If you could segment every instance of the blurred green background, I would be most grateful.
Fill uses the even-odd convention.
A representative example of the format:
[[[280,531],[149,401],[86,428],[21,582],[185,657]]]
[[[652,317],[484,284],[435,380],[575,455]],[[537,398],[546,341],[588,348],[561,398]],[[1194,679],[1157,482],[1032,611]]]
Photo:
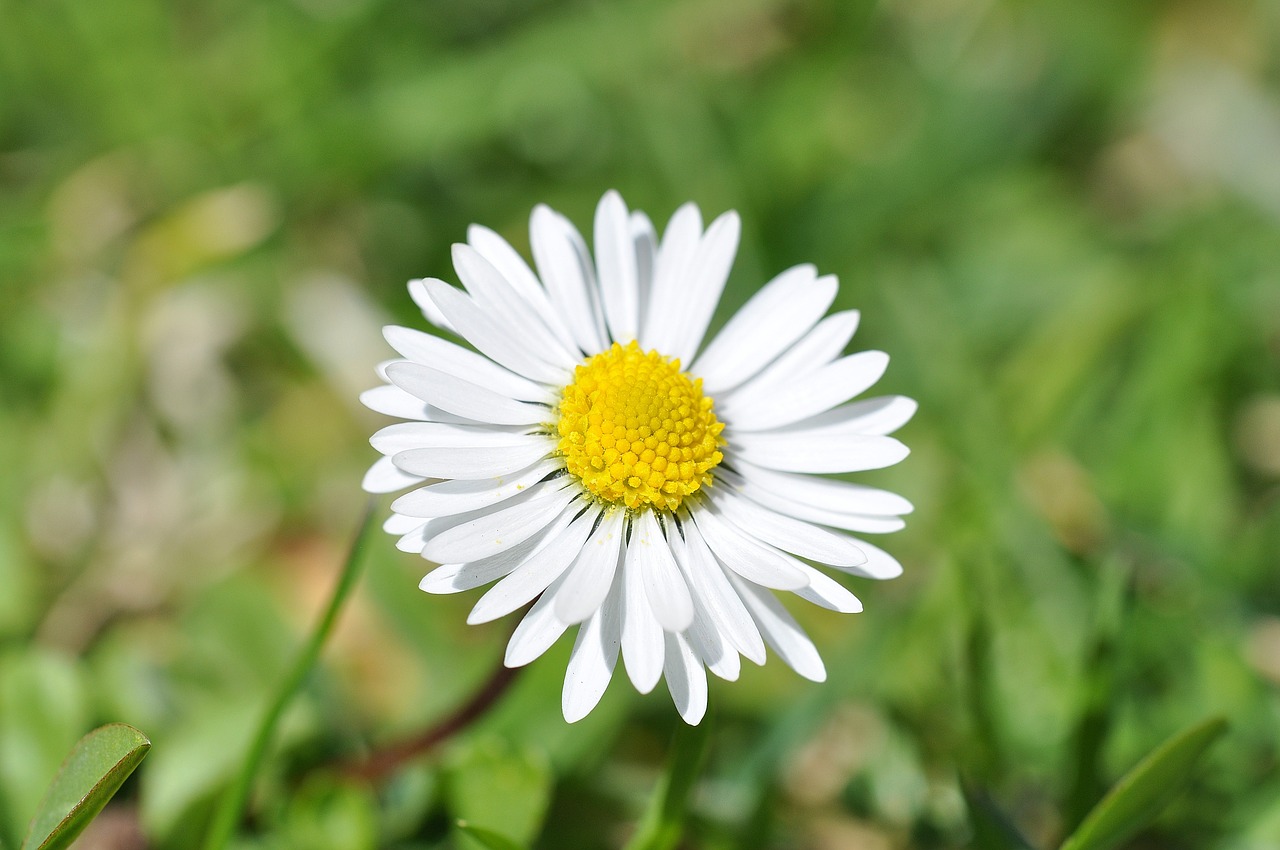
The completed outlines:
[[[482,221],[526,251],[529,210],[545,201],[587,228],[596,199],[612,186],[661,225],[680,202],[741,211],[745,232],[721,318],[780,269],[809,260],[842,279],[838,307],[864,311],[856,348],[884,348],[894,359],[878,390],[917,397],[921,413],[900,434],[914,452],[899,468],[861,478],[901,491],[918,506],[905,531],[884,540],[907,570],[891,584],[856,583],[867,613],[852,617],[798,607],[828,663],[829,683],[807,684],[776,660],[711,689],[718,730],[694,803],[687,847],[880,850],[963,847],[971,836],[958,777],[981,783],[1037,842],[1059,838],[1120,773],[1174,730],[1216,712],[1233,726],[1185,794],[1132,847],[1246,850],[1280,847],[1280,5],[1264,0],[1113,3],[1102,0],[720,0],[595,2],[392,0],[0,0],[0,842],[14,847],[62,753],[94,723],[123,719],[151,734],[155,750],[80,846],[182,848],[195,844],[269,694],[331,587],[365,499],[358,487],[380,419],[355,401],[386,356],[380,324],[424,325],[403,288],[411,276],[451,277],[448,246]],[[240,848],[464,847],[451,822],[462,816],[543,848],[620,847],[645,803],[678,718],[663,692],[640,698],[619,680],[587,721],[566,727],[558,703],[568,641],[524,673],[511,695],[478,726],[380,788],[337,780],[324,767],[420,729],[462,702],[498,661],[510,625],[464,626],[474,594],[433,599],[415,589],[426,565],[380,538],[323,664],[292,709],[254,800]]]

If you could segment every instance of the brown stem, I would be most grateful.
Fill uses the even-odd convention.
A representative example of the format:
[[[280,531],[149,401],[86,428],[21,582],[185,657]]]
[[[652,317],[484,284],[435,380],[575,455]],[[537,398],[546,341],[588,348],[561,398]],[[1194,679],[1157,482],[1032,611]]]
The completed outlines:
[[[383,781],[406,763],[424,754],[443,741],[463,730],[482,717],[495,705],[515,680],[521,668],[509,668],[500,662],[494,671],[473,696],[451,714],[414,736],[375,751],[364,758],[341,765],[337,768],[341,774],[374,782]]]

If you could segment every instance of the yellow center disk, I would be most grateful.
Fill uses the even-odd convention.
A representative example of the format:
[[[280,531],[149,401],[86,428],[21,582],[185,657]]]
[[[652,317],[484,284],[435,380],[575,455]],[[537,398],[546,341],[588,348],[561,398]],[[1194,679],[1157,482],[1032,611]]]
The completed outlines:
[[[710,471],[722,460],[719,436],[724,426],[714,415],[712,399],[703,395],[700,382],[681,372],[679,359],[667,359],[655,351],[644,353],[635,341],[623,346],[617,343],[576,367],[573,382],[565,388],[560,406],[558,451],[564,456],[567,468],[599,499],[631,508],[677,509],[684,497],[711,483]]]

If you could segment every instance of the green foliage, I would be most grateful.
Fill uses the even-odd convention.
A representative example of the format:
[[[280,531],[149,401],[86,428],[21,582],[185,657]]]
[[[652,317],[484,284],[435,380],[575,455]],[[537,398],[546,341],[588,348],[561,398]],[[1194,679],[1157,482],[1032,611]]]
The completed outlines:
[[[546,756],[531,748],[519,748],[496,738],[484,738],[456,752],[446,765],[443,779],[445,794],[450,813],[469,828],[458,827],[467,838],[462,839],[460,846],[473,846],[472,839],[487,847],[491,838],[496,835],[514,846],[528,845],[540,832],[550,799],[553,777]]]
[[[414,588],[428,566],[374,534],[364,584],[353,593],[320,661],[298,682],[291,666],[333,588],[359,507],[370,432],[385,423],[356,402],[387,349],[380,324],[424,325],[403,283],[428,274],[451,280],[450,247],[473,221],[492,227],[527,255],[529,210],[545,201],[589,231],[594,202],[611,186],[661,226],[683,201],[741,212],[744,235],[717,324],[776,272],[805,261],[841,279],[835,308],[863,312],[853,349],[885,349],[893,360],[876,392],[912,395],[921,411],[900,434],[913,456],[857,480],[901,491],[917,505],[905,531],[874,541],[902,559],[907,573],[889,584],[848,579],[867,610],[854,618],[797,605],[828,666],[827,684],[803,683],[774,659],[712,686],[717,738],[687,812],[701,847],[759,850],[858,843],[946,850],[1014,824],[1033,847],[1057,846],[1128,766],[1199,717],[1228,716],[1232,730],[1190,785],[1131,841],[1172,850],[1280,845],[1278,706],[1280,443],[1280,211],[1275,200],[1280,26],[1271,4],[1225,0],[1170,3],[779,0],[484,0],[226,0],[217,4],[0,0],[0,843],[16,849],[59,762],[83,730],[117,717],[148,731],[157,748],[105,812],[159,850],[197,847],[218,812],[239,847],[272,850],[323,842],[417,850],[484,844],[477,829],[529,846],[584,850],[624,841],[665,769],[674,715],[665,694],[635,695],[620,671],[596,713],[571,726],[558,713],[568,639],[528,668],[490,715],[379,785],[342,780],[336,766],[431,726],[464,700],[500,658],[511,624],[464,625],[478,592],[430,598]]]
[[[1112,850],[1150,822],[1168,803],[1173,796],[1190,782],[1193,769],[1209,747],[1225,734],[1228,725],[1223,718],[1212,718],[1180,732],[1147,756],[1119,781],[1113,789],[1103,798],[1062,846],[1062,850]]]
[[[68,847],[102,809],[145,757],[151,746],[150,741],[139,731],[125,724],[117,723],[101,727],[89,733],[74,746],[41,801],[22,846],[22,850],[61,850]]]
[[[636,834],[627,845],[628,850],[672,850],[677,847],[685,831],[685,821],[694,787],[702,771],[710,741],[714,718],[707,718],[697,727],[678,725],[667,758],[667,767],[664,775],[655,789],[644,817],[639,824]]]

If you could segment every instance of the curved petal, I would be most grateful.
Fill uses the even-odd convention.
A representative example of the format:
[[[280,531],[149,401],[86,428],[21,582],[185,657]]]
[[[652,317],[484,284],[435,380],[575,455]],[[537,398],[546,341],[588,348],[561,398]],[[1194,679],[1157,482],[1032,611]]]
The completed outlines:
[[[817,278],[814,265],[800,265],[781,273],[752,297],[730,320],[691,366],[690,372],[702,378],[705,391],[714,394],[738,385],[757,373],[811,330],[834,301],[837,289],[834,277]]]
[[[737,387],[716,397],[720,407],[738,403],[739,399],[762,398],[768,403],[769,394],[779,387],[785,387],[818,370],[839,356],[855,332],[859,322],[859,314],[856,310],[837,313],[826,317],[809,333],[754,377]]]
[[[581,237],[569,221],[543,204],[533,210],[530,223],[531,247],[538,271],[556,311],[563,315],[579,349],[589,356],[606,348],[600,308],[596,301],[596,289],[594,275]]]
[[[452,248],[453,263],[460,279],[477,304],[524,347],[536,352],[539,357],[554,365],[570,368],[578,359],[577,355],[562,343],[530,306],[492,264],[470,245],[455,242]]]
[[[783,660],[801,676],[812,681],[821,682],[826,680],[825,666],[815,646],[801,627],[770,592],[731,576],[745,603],[752,613],[766,641]]]
[[[729,211],[717,218],[709,227],[690,264],[681,310],[676,317],[677,328],[668,355],[677,359],[683,364],[692,363],[700,347],[725,285],[736,254],[740,235],[740,220],[736,212]]]
[[[438,279],[428,279],[424,282],[431,299],[454,326],[460,336],[488,357],[511,371],[537,382],[553,386],[562,386],[568,383],[570,364],[555,365],[537,356],[514,339],[507,328],[464,293]]]
[[[395,465],[390,457],[381,457],[368,470],[365,474],[362,481],[362,489],[366,492],[374,494],[392,493],[421,483],[425,478],[405,472]]]
[[[572,723],[582,719],[596,707],[610,683],[616,665],[620,644],[620,598],[622,593],[620,576],[615,574],[612,587],[603,605],[585,621],[579,629],[576,641],[567,667],[562,694],[562,711],[566,721]]]
[[[553,481],[511,499],[498,509],[487,508],[473,513],[476,515],[433,536],[423,549],[423,557],[438,563],[467,562],[488,557],[509,549],[549,526],[578,494],[577,488],[559,486]]]
[[[807,585],[807,577],[793,566],[790,560],[739,531],[737,527],[729,524],[718,516],[718,508],[710,503],[702,503],[692,514],[696,524],[711,551],[722,564],[749,582],[776,589],[794,590]]]
[[[620,559],[619,554],[622,546],[625,513],[619,509],[606,513],[580,550],[576,559],[566,574],[563,585],[557,593],[556,612],[558,618],[571,624],[584,621],[602,605],[610,587]]]
[[[572,334],[556,312],[542,284],[519,253],[501,236],[489,228],[474,223],[468,229],[468,244],[488,261],[542,320],[560,343],[570,351],[576,351],[577,347]]]
[[[512,372],[487,357],[435,336],[407,328],[392,325],[383,328],[383,334],[388,343],[406,359],[444,372],[512,398],[532,402],[552,403],[556,401],[556,395],[546,387]]]
[[[427,403],[446,411],[481,423],[503,425],[533,425],[545,423],[555,416],[548,406],[523,402],[437,369],[416,363],[401,362],[392,364],[387,369],[388,377],[394,385]]]
[[[693,603],[687,586],[676,564],[669,544],[652,511],[642,511],[633,520],[631,537],[628,543],[628,552],[635,550],[635,562],[640,568],[646,595],[656,618],[666,632],[682,632],[691,625],[694,614]]]
[[[909,455],[909,449],[893,437],[832,435],[825,433],[787,434],[765,433],[733,434],[731,441],[735,454],[756,465],[782,471],[806,473],[836,473],[864,471],[883,468],[897,464]]]
[[[880,379],[888,365],[888,355],[878,351],[866,351],[841,358],[785,386],[772,388],[768,392],[734,396],[722,409],[722,419],[736,432],[754,432],[775,429],[824,412],[864,392]]]
[[[694,203],[685,203],[674,213],[666,228],[656,254],[648,307],[643,311],[644,319],[642,346],[645,350],[657,350],[664,353],[671,352],[675,340],[676,320],[682,308],[684,287],[690,265],[702,236],[702,222],[700,212]]]
[[[628,211],[621,197],[616,191],[610,190],[602,198],[597,207],[595,218],[595,250],[597,274],[606,322],[613,340],[625,344],[637,337],[639,311],[638,294],[638,274],[635,249],[630,230]]]
[[[714,497],[714,504],[722,511],[725,518],[743,534],[787,552],[818,562],[835,566],[855,566],[865,562],[866,558],[852,538],[771,510],[724,488],[719,488]]]
[[[669,692],[682,719],[689,725],[697,725],[705,715],[708,698],[708,687],[704,668],[682,635],[667,633],[665,641],[665,657],[664,670]]]
[[[524,605],[561,579],[580,552],[593,526],[595,514],[590,513],[575,517],[567,510],[547,537],[546,545],[535,553],[483,595],[473,608],[468,617],[468,624],[488,622],[505,615]]]
[[[468,480],[462,479],[441,481],[407,493],[393,502],[390,508],[398,513],[425,518],[453,515],[486,508],[518,495],[564,467],[560,458],[546,458],[509,476],[502,476],[489,479]]]
[[[913,506],[904,498],[892,492],[840,480],[811,475],[782,472],[754,465],[741,458],[734,458],[734,468],[744,480],[784,499],[847,513],[889,516],[912,513]]]
[[[621,648],[626,671],[635,688],[642,694],[650,692],[662,676],[665,648],[662,628],[655,617],[644,590],[640,569],[628,547],[624,552],[623,576]]]
[[[510,668],[523,666],[535,660],[547,651],[569,627],[555,616],[553,598],[561,580],[557,580],[529,610],[516,628],[508,643],[503,664]]]
[[[737,651],[757,664],[765,663],[765,646],[753,619],[726,575],[725,570],[712,554],[695,523],[686,521],[682,526],[684,533],[683,545],[677,548],[677,561],[682,567],[697,602],[710,618],[716,630],[728,640]]]

